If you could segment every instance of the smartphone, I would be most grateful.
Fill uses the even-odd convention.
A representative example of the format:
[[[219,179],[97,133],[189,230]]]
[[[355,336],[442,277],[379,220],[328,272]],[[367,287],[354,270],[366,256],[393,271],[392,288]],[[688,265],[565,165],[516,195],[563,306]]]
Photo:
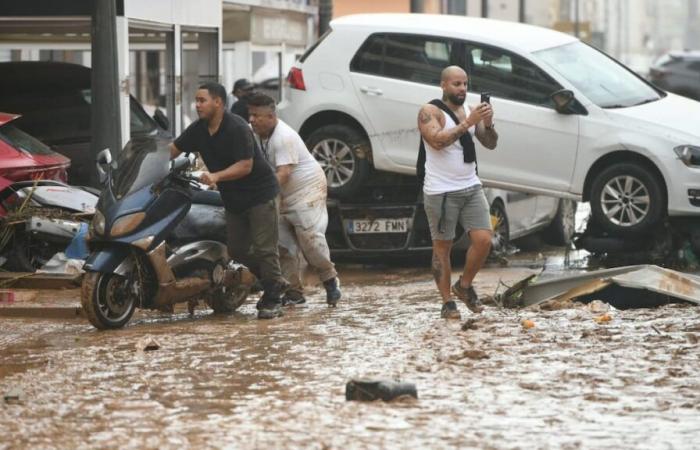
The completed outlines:
[[[490,105],[490,98],[491,94],[488,92],[483,92],[482,94],[481,92],[481,97],[480,102],[483,103],[489,103]]]

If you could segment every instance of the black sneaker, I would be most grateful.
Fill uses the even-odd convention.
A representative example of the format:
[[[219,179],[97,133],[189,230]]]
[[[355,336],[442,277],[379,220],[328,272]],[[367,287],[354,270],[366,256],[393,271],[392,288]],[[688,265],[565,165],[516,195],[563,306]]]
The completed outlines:
[[[477,294],[472,286],[465,288],[461,286],[461,276],[457,281],[452,287],[452,293],[465,303],[465,304],[471,311],[475,313],[479,313],[483,311],[484,307],[479,299]]]
[[[278,317],[280,317],[284,314],[281,308],[281,300],[275,300],[265,299],[263,296],[258,302],[256,306],[258,313],[258,319],[272,319]]]
[[[289,289],[284,295],[281,300],[283,306],[292,306],[304,304],[306,300],[302,293],[296,290]]]
[[[324,288],[326,289],[327,299],[327,304],[331,307],[335,307],[342,296],[341,290],[339,288],[339,281],[337,277],[335,277],[330,279],[323,282]]]
[[[461,319],[461,315],[457,308],[456,303],[451,300],[442,304],[441,317],[445,319],[454,319],[458,320]]]

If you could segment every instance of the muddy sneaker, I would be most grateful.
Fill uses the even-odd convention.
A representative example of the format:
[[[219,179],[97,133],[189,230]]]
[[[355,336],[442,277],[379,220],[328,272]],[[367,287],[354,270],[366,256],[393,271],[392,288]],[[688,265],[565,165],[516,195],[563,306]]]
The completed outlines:
[[[292,306],[304,304],[306,300],[302,293],[296,290],[289,289],[284,295],[281,300],[283,306]]]
[[[441,313],[441,317],[445,319],[454,319],[458,320],[461,319],[461,315],[458,310],[455,302],[450,300],[450,301],[443,303]]]
[[[258,311],[258,319],[271,319],[282,316],[284,314],[281,308],[281,301],[277,300],[271,300],[262,298],[262,299],[258,301],[256,307]]]
[[[467,288],[461,287],[461,276],[457,281],[452,287],[452,293],[465,303],[465,304],[472,312],[477,313],[482,312],[484,308],[477,295],[472,285]]]
[[[339,281],[337,277],[335,277],[330,279],[323,282],[324,287],[326,291],[327,297],[327,304],[331,307],[335,307],[342,296],[342,294],[339,288]]]

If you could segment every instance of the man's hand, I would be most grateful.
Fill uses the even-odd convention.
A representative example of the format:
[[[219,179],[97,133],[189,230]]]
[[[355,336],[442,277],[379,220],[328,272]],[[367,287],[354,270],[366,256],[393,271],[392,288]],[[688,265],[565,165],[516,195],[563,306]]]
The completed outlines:
[[[213,189],[217,186],[216,185],[219,180],[217,175],[218,174],[205,171],[201,173],[200,178],[200,182],[207,185],[212,189]]]
[[[486,103],[481,103],[477,108],[480,112],[480,116],[484,123],[485,127],[490,127],[493,123],[493,110],[490,104]]]

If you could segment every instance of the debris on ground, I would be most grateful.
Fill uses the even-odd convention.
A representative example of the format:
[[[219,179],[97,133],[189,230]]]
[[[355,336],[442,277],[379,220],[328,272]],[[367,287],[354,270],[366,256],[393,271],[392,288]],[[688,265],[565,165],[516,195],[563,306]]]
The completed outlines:
[[[37,271],[37,273],[59,273],[73,275],[83,274],[83,266],[85,261],[83,259],[73,258],[69,258],[64,252],[58,252]]]
[[[670,303],[688,302],[700,305],[700,277],[652,265],[639,265],[600,270],[538,282],[535,275],[531,275],[515,284],[498,296],[500,303],[507,307],[525,307],[547,303],[549,307],[557,307],[569,301],[577,301],[587,303],[597,300],[619,309],[655,307]]]
[[[137,351],[142,352],[153,351],[157,350],[161,347],[157,340],[151,336],[148,335],[143,337],[137,341],[136,346]]]
[[[477,330],[478,328],[476,324],[477,323],[477,319],[473,318],[469,318],[462,324],[461,329],[463,331],[473,330]]]
[[[417,390],[415,384],[406,382],[374,380],[367,380],[362,379],[358,380],[351,380],[346,385],[346,401],[373,401],[377,400],[390,401],[398,399],[407,398],[418,399]]]
[[[18,404],[22,402],[24,395],[22,391],[18,389],[13,389],[4,394],[4,400],[6,404]]]
[[[521,326],[525,329],[530,329],[535,327],[535,324],[532,320],[528,319],[524,319],[523,321],[522,319]]]
[[[594,321],[599,324],[602,324],[610,322],[613,320],[613,316],[608,313],[606,313],[599,316],[594,317]]]

